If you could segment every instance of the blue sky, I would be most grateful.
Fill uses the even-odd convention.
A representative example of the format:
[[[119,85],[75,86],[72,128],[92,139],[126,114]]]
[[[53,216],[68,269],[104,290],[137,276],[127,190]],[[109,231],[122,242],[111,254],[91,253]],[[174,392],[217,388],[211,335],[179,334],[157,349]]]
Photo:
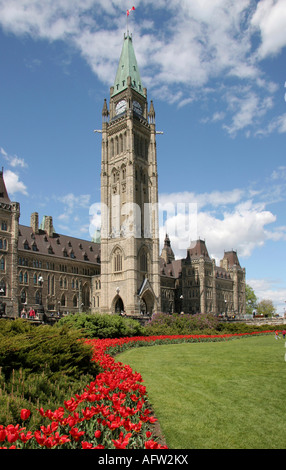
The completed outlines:
[[[272,299],[278,311],[282,315],[286,306],[286,215],[285,211],[286,185],[285,139],[286,135],[286,0],[156,0],[113,1],[99,0],[4,0],[0,1],[0,159],[10,197],[21,204],[21,224],[29,225],[31,212],[38,211],[40,219],[45,215],[52,215],[56,231],[89,240],[92,230],[92,206],[100,201],[100,176],[101,136],[92,131],[101,128],[101,115],[104,98],[109,99],[109,88],[113,85],[126,27],[126,9],[136,6],[129,18],[129,26],[143,83],[148,90],[148,101],[153,100],[156,113],[156,128],[165,133],[157,137],[159,185],[159,198],[161,205],[186,203],[196,208],[196,236],[205,239],[210,255],[219,262],[225,250],[237,249],[241,265],[246,268],[246,280],[254,289],[259,299]],[[180,242],[181,214],[176,214],[160,231],[162,240],[167,230],[177,257],[185,256],[187,247]]]

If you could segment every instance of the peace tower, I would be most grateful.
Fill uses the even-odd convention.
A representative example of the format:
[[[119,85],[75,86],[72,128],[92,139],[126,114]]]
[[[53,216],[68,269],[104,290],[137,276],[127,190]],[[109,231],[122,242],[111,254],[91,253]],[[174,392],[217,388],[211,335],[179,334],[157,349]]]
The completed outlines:
[[[155,112],[152,101],[148,112],[147,89],[143,87],[133,47],[132,37],[128,32],[124,36],[122,51],[114,84],[110,90],[109,110],[105,99],[102,114],[101,203],[101,215],[102,219],[101,238],[101,312],[124,312],[128,315],[135,315],[144,312],[160,311],[159,239],[158,222],[158,185],[156,143]]]

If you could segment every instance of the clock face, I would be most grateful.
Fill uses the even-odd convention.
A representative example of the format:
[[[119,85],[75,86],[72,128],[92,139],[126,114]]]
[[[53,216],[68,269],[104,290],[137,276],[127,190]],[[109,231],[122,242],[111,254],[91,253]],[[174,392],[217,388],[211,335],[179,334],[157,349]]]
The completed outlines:
[[[122,100],[118,102],[116,106],[116,115],[117,115],[124,112],[126,109],[126,104],[127,104],[125,100]]]
[[[142,113],[142,108],[140,104],[136,101],[133,101],[133,109],[137,114],[141,115]]]

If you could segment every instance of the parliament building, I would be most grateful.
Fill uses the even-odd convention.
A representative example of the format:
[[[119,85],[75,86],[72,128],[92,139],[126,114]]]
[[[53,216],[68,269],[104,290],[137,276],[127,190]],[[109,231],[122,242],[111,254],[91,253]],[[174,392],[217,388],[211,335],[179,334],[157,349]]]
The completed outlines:
[[[61,314],[85,312],[118,314],[123,313],[128,316],[149,315],[155,312],[176,313],[207,313],[233,315],[245,314],[245,269],[241,267],[236,251],[225,251],[219,267],[209,255],[205,241],[199,239],[192,241],[184,259],[175,259],[169,236],[165,237],[163,249],[159,250],[158,184],[155,112],[153,102],[148,105],[147,91],[142,84],[131,37],[128,32],[124,37],[122,50],[114,83],[110,90],[109,104],[105,99],[102,112],[101,193],[101,236],[98,242],[79,239],[57,233],[54,227],[52,216],[44,216],[40,222],[38,212],[31,213],[30,226],[20,225],[20,204],[10,200],[5,184],[4,169],[0,173],[0,308],[7,316],[18,317],[23,309],[54,314]]]

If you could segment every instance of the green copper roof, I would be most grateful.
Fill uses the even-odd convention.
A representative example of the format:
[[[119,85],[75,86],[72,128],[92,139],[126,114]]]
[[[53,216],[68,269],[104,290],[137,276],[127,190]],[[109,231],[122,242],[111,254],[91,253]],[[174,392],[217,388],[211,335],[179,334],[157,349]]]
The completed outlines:
[[[131,87],[144,96],[143,88],[135,54],[133,47],[132,38],[129,34],[124,35],[124,40],[120,59],[115,80],[114,85],[114,91],[112,96],[114,96],[127,88],[127,77],[130,76],[131,78]]]

